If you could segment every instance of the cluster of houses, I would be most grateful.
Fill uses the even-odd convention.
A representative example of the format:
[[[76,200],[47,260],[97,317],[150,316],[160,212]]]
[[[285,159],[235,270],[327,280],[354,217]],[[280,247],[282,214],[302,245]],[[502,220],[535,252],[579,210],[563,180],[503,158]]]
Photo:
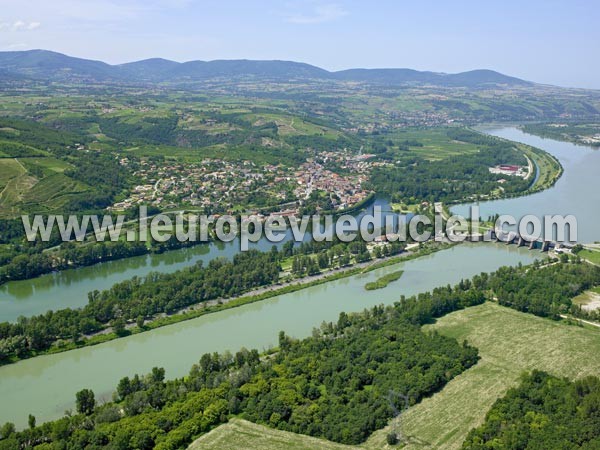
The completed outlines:
[[[271,204],[280,205],[279,215],[297,215],[299,206],[316,190],[329,193],[334,209],[345,209],[365,200],[372,192],[362,188],[374,163],[369,160],[375,155],[357,155],[346,152],[319,152],[297,170],[281,165],[258,165],[250,161],[235,162],[208,158],[196,164],[186,164],[179,162],[159,162],[148,159],[133,163],[127,158],[120,159],[120,164],[134,168],[134,175],[144,182],[134,187],[127,198],[112,205],[111,210],[124,210],[141,204],[154,205],[162,209],[170,209],[183,206],[211,209],[218,205],[228,211],[237,206],[252,204],[248,199],[249,195],[258,192],[272,199]],[[345,175],[336,173],[329,169],[333,165]]]
[[[160,163],[149,160],[142,160],[133,175],[145,182],[134,187],[129,197],[113,205],[111,209],[126,209],[139,204],[149,204],[164,208],[171,208],[183,205],[198,207],[207,207],[224,202],[231,205],[254,189],[260,188],[270,190],[275,198],[279,198],[282,202],[286,200],[285,191],[281,189],[281,183],[292,183],[292,175],[289,170],[283,166],[270,165],[259,167],[250,161],[232,162],[219,159],[206,159],[197,164],[185,164],[177,162]],[[124,157],[120,162],[124,166],[130,162]]]
[[[335,210],[348,208],[366,199],[372,193],[362,187],[368,179],[368,174],[372,166],[368,160],[375,155],[350,155],[345,152],[322,152],[315,158],[311,158],[305,162],[295,174],[298,186],[294,191],[295,196],[300,200],[307,200],[313,191],[317,190],[331,194],[332,203]],[[325,168],[329,164],[334,164],[342,169],[348,175],[341,175]]]

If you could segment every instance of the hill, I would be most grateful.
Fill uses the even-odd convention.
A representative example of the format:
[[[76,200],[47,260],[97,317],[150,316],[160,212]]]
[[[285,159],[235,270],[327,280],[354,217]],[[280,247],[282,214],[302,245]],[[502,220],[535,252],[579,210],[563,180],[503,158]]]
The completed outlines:
[[[176,82],[228,78],[247,78],[283,82],[300,82],[312,80],[346,81],[392,85],[435,85],[439,86],[476,88],[488,86],[526,86],[532,83],[489,70],[478,70],[454,74],[439,73],[406,69],[354,69],[332,72],[309,64],[290,61],[270,60],[271,61],[238,60],[190,61],[181,63],[159,58],[155,58],[117,65],[110,65],[104,62],[72,57],[60,53],[44,50],[31,50],[14,52],[0,52],[0,74],[9,73],[12,77],[25,76],[47,81],[106,81],[138,83],[143,82]]]
[[[60,53],[44,50],[29,50],[31,51],[0,52],[0,69],[13,73],[39,79],[54,80],[62,80],[75,78],[86,79],[106,80],[112,78],[115,68],[103,62],[71,57]]]

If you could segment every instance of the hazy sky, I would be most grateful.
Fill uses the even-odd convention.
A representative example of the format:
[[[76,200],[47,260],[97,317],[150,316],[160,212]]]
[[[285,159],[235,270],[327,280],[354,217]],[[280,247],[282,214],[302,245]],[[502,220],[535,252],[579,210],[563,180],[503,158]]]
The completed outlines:
[[[162,57],[179,61],[246,58],[251,59],[282,59],[306,62],[331,70],[360,67],[407,67],[422,70],[456,72],[478,68],[488,68],[532,81],[568,86],[600,88],[600,2],[593,0],[582,1],[524,0],[515,1],[407,0],[366,1],[322,0],[259,1],[237,0],[0,0],[0,50],[50,49],[71,55],[117,63],[153,57]]]

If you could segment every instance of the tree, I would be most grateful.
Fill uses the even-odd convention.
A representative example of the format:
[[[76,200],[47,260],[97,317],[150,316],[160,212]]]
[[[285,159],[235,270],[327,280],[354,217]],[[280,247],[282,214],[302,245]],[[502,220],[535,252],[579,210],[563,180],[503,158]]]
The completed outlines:
[[[10,422],[6,422],[0,429],[0,439],[4,439],[8,438],[11,434],[15,433],[15,425]]]
[[[117,336],[122,336],[125,334],[126,330],[125,325],[125,321],[121,318],[117,318],[113,320],[111,324],[114,332]]]
[[[143,316],[139,315],[136,320],[136,324],[139,329],[144,329],[144,324],[145,320]]]
[[[398,444],[398,438],[396,434],[394,433],[388,433],[386,437],[387,444],[393,446]]]
[[[77,411],[81,414],[90,415],[94,410],[96,404],[95,400],[95,396],[93,391],[89,389],[84,389],[76,393],[76,407]]]
[[[34,415],[30,414],[29,413],[28,420],[28,425],[30,429],[32,429],[36,427],[36,418]]]

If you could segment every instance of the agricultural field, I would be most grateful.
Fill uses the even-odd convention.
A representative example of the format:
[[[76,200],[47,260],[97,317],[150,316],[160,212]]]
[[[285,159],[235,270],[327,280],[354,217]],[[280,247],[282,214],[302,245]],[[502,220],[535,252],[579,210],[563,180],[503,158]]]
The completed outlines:
[[[480,146],[471,143],[448,139],[445,127],[436,129],[416,129],[397,132],[393,134],[394,138],[399,141],[415,141],[421,143],[422,147],[409,145],[410,149],[407,154],[430,160],[442,160],[454,156],[478,153]]]
[[[4,184],[0,195],[0,215],[7,216],[17,215],[20,210],[19,204],[25,194],[36,184],[37,179],[29,174],[23,165],[16,159],[0,159],[0,183]]]
[[[22,175],[26,172],[25,168],[15,159],[11,158],[0,158],[0,190],[4,189],[10,181]]]
[[[408,439],[408,444],[403,449],[425,449],[446,450],[459,449],[470,430],[482,423],[486,414],[496,400],[504,395],[509,388],[517,386],[522,373],[535,369],[543,370],[555,375],[573,379],[600,373],[600,359],[589,357],[600,351],[600,330],[575,326],[526,314],[488,302],[482,305],[449,314],[426,328],[456,339],[460,342],[465,340],[479,349],[481,360],[473,367],[449,382],[442,391],[414,406],[387,427],[374,433],[368,441],[359,447],[345,446],[305,436],[275,430],[236,419],[215,429],[195,442],[189,450],[245,449],[254,450],[291,448],[300,450],[335,449],[386,449],[397,448],[386,445],[386,436],[392,427]]]
[[[70,198],[78,194],[84,193],[90,189],[87,185],[72,179],[60,173],[56,173],[43,178],[24,194],[22,199],[24,208],[32,207],[37,206],[38,210],[45,208],[49,211],[59,211],[63,209]]]
[[[578,253],[578,254],[581,258],[585,259],[595,264],[596,264],[600,265],[600,251],[585,249]]]
[[[187,449],[192,450],[237,450],[241,449],[254,450],[279,450],[283,449],[290,450],[352,450],[362,448],[339,444],[321,439],[277,430],[243,420],[237,419],[232,420],[198,439]]]
[[[67,202],[75,196],[88,191],[90,187],[78,181],[71,179],[61,173],[72,166],[68,162],[51,157],[44,158],[36,157],[34,158],[0,158],[0,217],[10,217],[32,209],[39,212],[46,211],[61,211]]]
[[[441,392],[413,407],[402,418],[401,428],[411,443],[405,449],[429,448],[436,449],[459,449],[469,431],[483,422],[486,413],[497,399],[505,395],[508,389],[517,385],[522,372],[538,369],[555,375],[572,379],[600,373],[600,359],[589,357],[600,351],[600,330],[583,328],[522,313],[489,302],[483,305],[450,314],[428,328],[461,341],[465,340],[479,349],[481,359],[478,364],[452,380]],[[368,443],[369,448],[382,448],[386,430],[375,433]]]

